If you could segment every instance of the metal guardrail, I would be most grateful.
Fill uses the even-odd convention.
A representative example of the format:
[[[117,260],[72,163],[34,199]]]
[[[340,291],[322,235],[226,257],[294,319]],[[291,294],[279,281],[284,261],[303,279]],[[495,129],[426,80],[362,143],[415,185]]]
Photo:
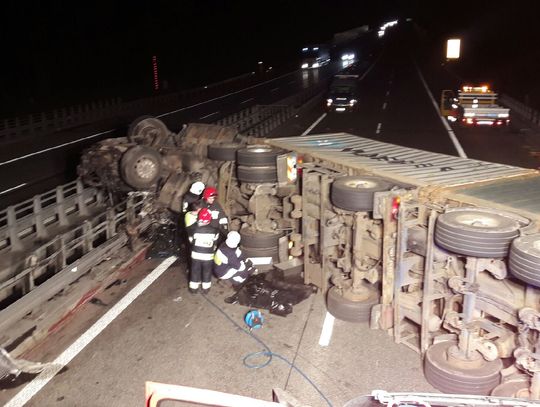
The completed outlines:
[[[0,332],[4,332],[10,326],[63,290],[87,273],[91,268],[116,252],[128,242],[129,238],[124,229],[125,224],[133,221],[144,205],[146,201],[144,196],[135,194],[116,206],[96,208],[95,215],[86,217],[82,222],[76,217],[77,222],[60,232],[55,237],[36,246],[29,247],[23,252],[14,251],[8,246],[0,252],[4,258],[11,257],[9,267],[0,269],[0,291],[4,304],[0,312]],[[67,214],[66,200],[51,204],[48,208],[59,214]],[[23,228],[30,217],[36,218],[39,212],[18,219],[19,229]],[[73,201],[84,199],[93,194],[82,192],[72,195]],[[147,218],[140,226],[141,230],[147,229],[150,222]],[[73,182],[61,188],[65,190],[71,189]],[[14,293],[18,293],[18,298],[7,298]],[[80,180],[75,183],[80,186]],[[8,271],[11,275],[5,276]]]
[[[535,126],[540,126],[540,111],[536,110],[513,98],[507,95],[503,94],[499,98],[500,103],[510,108],[512,114],[517,114],[525,120],[532,122]]]
[[[128,101],[123,101],[119,98],[96,101],[82,105],[78,105],[46,112],[41,112],[20,117],[0,119],[0,142],[27,136],[45,134],[70,128],[81,125],[122,115],[129,115],[133,117],[143,114],[147,114],[157,107],[168,106],[176,107],[183,101],[197,101],[205,97],[211,97],[222,88],[235,82],[242,84],[248,84],[256,82],[260,78],[254,71],[246,74],[241,75],[208,85],[180,92]]]
[[[263,137],[267,135],[272,131],[295,115],[300,108],[322,91],[326,85],[324,84],[317,87],[310,88],[301,93],[291,96],[272,105],[257,105],[249,107],[238,112],[216,121],[214,123],[220,125],[236,127],[240,133],[249,136]]]

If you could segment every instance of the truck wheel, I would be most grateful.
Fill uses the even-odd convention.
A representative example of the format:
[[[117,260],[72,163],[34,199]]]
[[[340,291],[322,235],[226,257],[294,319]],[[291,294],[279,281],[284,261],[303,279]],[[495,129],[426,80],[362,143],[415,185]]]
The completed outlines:
[[[519,398],[526,399],[530,399],[530,386],[531,384],[529,379],[522,377],[502,383],[495,387],[491,393],[492,396],[501,397]]]
[[[491,258],[499,258],[506,257],[512,240],[518,236],[520,225],[517,221],[492,211],[460,210],[444,213],[438,217],[435,232],[435,242],[441,247],[451,252],[468,256]]]
[[[279,258],[278,247],[264,248],[256,248],[246,247],[241,244],[241,248],[243,255],[247,258],[263,258],[265,261],[264,266],[272,263],[279,263]],[[271,258],[271,262],[265,262],[270,260]],[[255,260],[254,263],[258,263]]]
[[[431,346],[425,354],[424,369],[425,376],[428,382],[443,393],[454,393],[474,395],[489,395],[492,390],[500,383],[500,371],[503,367],[502,361],[499,358],[489,362],[482,359],[483,363],[479,366],[468,368],[464,365],[459,365],[448,358],[448,352],[449,348],[456,345],[456,342],[450,341],[446,341]]]
[[[130,141],[139,144],[153,145],[158,144],[166,138],[170,131],[162,121],[156,118],[149,116],[141,116],[133,121],[128,128],[127,136]]]
[[[131,148],[125,152],[121,159],[120,165],[122,178],[128,185],[136,189],[147,189],[154,185],[159,177],[161,169],[161,155],[155,150],[149,147],[139,145]]]
[[[266,145],[252,145],[244,148],[239,149],[237,152],[237,161],[238,165],[243,166],[253,166],[257,167],[270,166],[276,166],[276,157],[283,152],[281,149],[273,147]]]
[[[373,211],[373,197],[375,192],[386,191],[391,188],[391,184],[381,178],[370,176],[347,176],[336,179],[332,184],[331,193],[331,200],[333,205],[341,209],[352,211]]]
[[[534,235],[522,236],[513,240],[510,250],[509,259],[509,268],[512,275],[521,280],[533,286],[540,287],[540,234],[532,234]]]
[[[270,248],[277,247],[279,243],[279,238],[283,236],[283,232],[277,232],[271,233],[267,232],[255,231],[249,228],[244,228],[239,231],[241,238],[242,246],[249,248]]]
[[[343,297],[340,293],[337,287],[333,287],[328,290],[327,299],[327,311],[337,319],[349,322],[369,322],[371,314],[371,308],[375,305],[379,303],[379,293],[374,290],[370,295],[366,301],[353,301]]]
[[[242,147],[242,145],[237,143],[217,143],[208,145],[207,157],[213,160],[220,161],[236,161],[236,151]]]
[[[245,166],[237,166],[237,177],[239,181],[247,183],[270,183],[277,182],[277,168],[273,166],[255,167]]]

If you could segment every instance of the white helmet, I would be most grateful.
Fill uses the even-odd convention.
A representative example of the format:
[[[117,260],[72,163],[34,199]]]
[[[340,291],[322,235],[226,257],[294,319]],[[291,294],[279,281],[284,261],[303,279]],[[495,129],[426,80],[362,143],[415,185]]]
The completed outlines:
[[[190,192],[196,195],[200,195],[203,191],[205,189],[205,185],[203,182],[199,181],[197,181],[192,184],[190,188]]]
[[[229,246],[231,248],[236,248],[240,242],[241,238],[240,234],[238,232],[234,231],[230,231],[227,235],[226,242],[227,246]]]

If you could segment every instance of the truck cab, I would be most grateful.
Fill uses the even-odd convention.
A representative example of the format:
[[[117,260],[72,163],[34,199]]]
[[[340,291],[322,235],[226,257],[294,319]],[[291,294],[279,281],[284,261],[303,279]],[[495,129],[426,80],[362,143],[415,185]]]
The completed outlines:
[[[325,45],[311,45],[302,48],[301,59],[301,69],[315,69],[320,67],[329,63],[331,59],[328,47]]]
[[[358,102],[358,75],[335,75],[335,76],[330,86],[325,98],[326,110],[329,112],[350,112],[356,110]]]
[[[456,92],[452,90],[443,90],[441,95],[440,106],[440,110],[442,115],[452,122],[458,122],[464,125],[476,125],[499,126],[508,125],[510,121],[510,113],[509,109],[498,105],[498,94],[485,85],[481,86],[472,86],[466,85]]]

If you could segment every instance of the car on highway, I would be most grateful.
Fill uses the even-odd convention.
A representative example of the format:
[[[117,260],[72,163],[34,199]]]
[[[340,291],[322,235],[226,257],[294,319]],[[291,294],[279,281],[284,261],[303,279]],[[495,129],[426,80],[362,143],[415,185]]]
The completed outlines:
[[[350,112],[356,110],[358,103],[358,75],[350,75],[335,75],[333,80],[326,95],[325,102],[327,112]]]

